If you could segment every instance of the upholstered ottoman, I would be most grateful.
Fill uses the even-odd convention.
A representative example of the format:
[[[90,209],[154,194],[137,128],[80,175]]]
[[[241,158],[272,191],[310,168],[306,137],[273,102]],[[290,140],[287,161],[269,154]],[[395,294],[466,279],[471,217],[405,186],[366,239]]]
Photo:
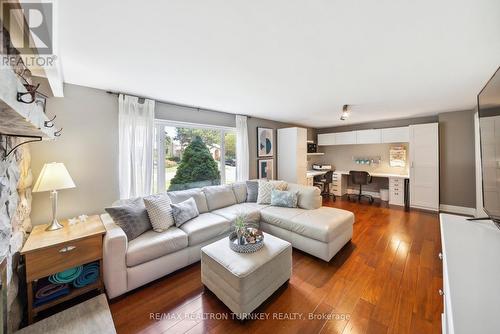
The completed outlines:
[[[229,242],[227,237],[201,248],[201,281],[212,292],[240,319],[244,319],[278,289],[282,285],[290,279],[292,264],[292,248],[290,243],[268,234],[264,233],[264,246],[259,251],[247,254],[234,252],[229,247]]]

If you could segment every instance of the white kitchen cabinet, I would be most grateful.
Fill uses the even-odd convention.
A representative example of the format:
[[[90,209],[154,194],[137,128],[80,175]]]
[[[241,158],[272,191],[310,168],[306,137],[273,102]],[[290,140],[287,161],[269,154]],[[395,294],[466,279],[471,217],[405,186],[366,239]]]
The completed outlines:
[[[277,163],[278,167],[277,172],[277,176],[279,180],[283,180],[291,183],[295,183],[303,185],[307,184],[306,176],[307,172],[307,129],[298,127],[294,127],[290,128],[277,129],[278,136],[277,141]]]
[[[328,133],[326,134],[318,134],[317,143],[317,145],[321,146],[330,145],[335,145],[336,143],[336,139],[335,141],[336,135],[335,133]]]
[[[365,144],[390,143],[398,143],[409,142],[409,127],[397,127],[395,128],[373,129],[344,132],[332,133],[318,134],[318,146],[335,145]]]
[[[381,130],[379,129],[372,129],[368,130],[361,130],[355,131],[356,135],[356,144],[369,144],[380,143],[381,141]]]
[[[343,145],[356,144],[356,132],[354,131],[351,131],[347,132],[343,132],[335,133],[335,145]]]
[[[431,123],[427,124],[410,125],[410,197],[410,206],[413,207],[435,211],[439,211],[439,152],[438,129],[438,123]]]
[[[397,127],[395,128],[389,128],[381,129],[381,143],[396,143],[409,142],[409,127]]]

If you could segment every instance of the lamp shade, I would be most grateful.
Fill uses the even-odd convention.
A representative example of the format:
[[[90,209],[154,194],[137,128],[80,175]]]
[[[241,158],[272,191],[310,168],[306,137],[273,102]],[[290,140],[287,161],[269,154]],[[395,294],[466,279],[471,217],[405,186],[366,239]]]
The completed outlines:
[[[46,163],[43,167],[37,180],[33,188],[32,192],[40,192],[72,188],[76,187],[68,171],[63,163],[58,163],[54,162],[52,163]]]

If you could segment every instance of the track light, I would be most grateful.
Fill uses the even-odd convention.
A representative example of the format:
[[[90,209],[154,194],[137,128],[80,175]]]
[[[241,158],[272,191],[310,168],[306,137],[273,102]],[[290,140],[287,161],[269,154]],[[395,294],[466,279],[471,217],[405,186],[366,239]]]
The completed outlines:
[[[343,105],[342,114],[340,118],[340,120],[345,121],[343,120],[347,120],[347,119],[350,115],[350,106],[346,104],[347,105]]]

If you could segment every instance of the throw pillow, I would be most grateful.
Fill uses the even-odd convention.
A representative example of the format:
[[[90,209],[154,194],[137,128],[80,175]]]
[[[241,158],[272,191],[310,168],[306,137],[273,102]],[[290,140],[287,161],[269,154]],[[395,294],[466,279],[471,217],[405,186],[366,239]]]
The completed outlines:
[[[274,206],[293,208],[297,208],[298,197],[298,193],[296,192],[288,191],[284,191],[273,189],[271,195],[271,205]]]
[[[197,208],[195,200],[192,197],[186,200],[177,204],[171,204],[172,211],[176,227],[179,227],[186,222],[198,216],[199,212]]]
[[[259,180],[257,204],[270,204],[271,202],[271,196],[272,190],[276,189],[277,190],[286,190],[287,186],[287,183],[283,181],[275,181]]]
[[[246,181],[247,191],[247,202],[257,202],[259,185],[259,181],[257,180],[248,180],[250,181]]]
[[[124,201],[120,201],[121,204],[110,207],[104,209],[112,218],[115,223],[124,230],[129,242],[134,239],[151,228],[151,224],[142,198],[136,198]]]
[[[155,232],[162,232],[167,230],[167,229],[175,224],[172,212],[171,201],[167,193],[161,193],[148,196],[144,198],[144,202],[152,227]]]

